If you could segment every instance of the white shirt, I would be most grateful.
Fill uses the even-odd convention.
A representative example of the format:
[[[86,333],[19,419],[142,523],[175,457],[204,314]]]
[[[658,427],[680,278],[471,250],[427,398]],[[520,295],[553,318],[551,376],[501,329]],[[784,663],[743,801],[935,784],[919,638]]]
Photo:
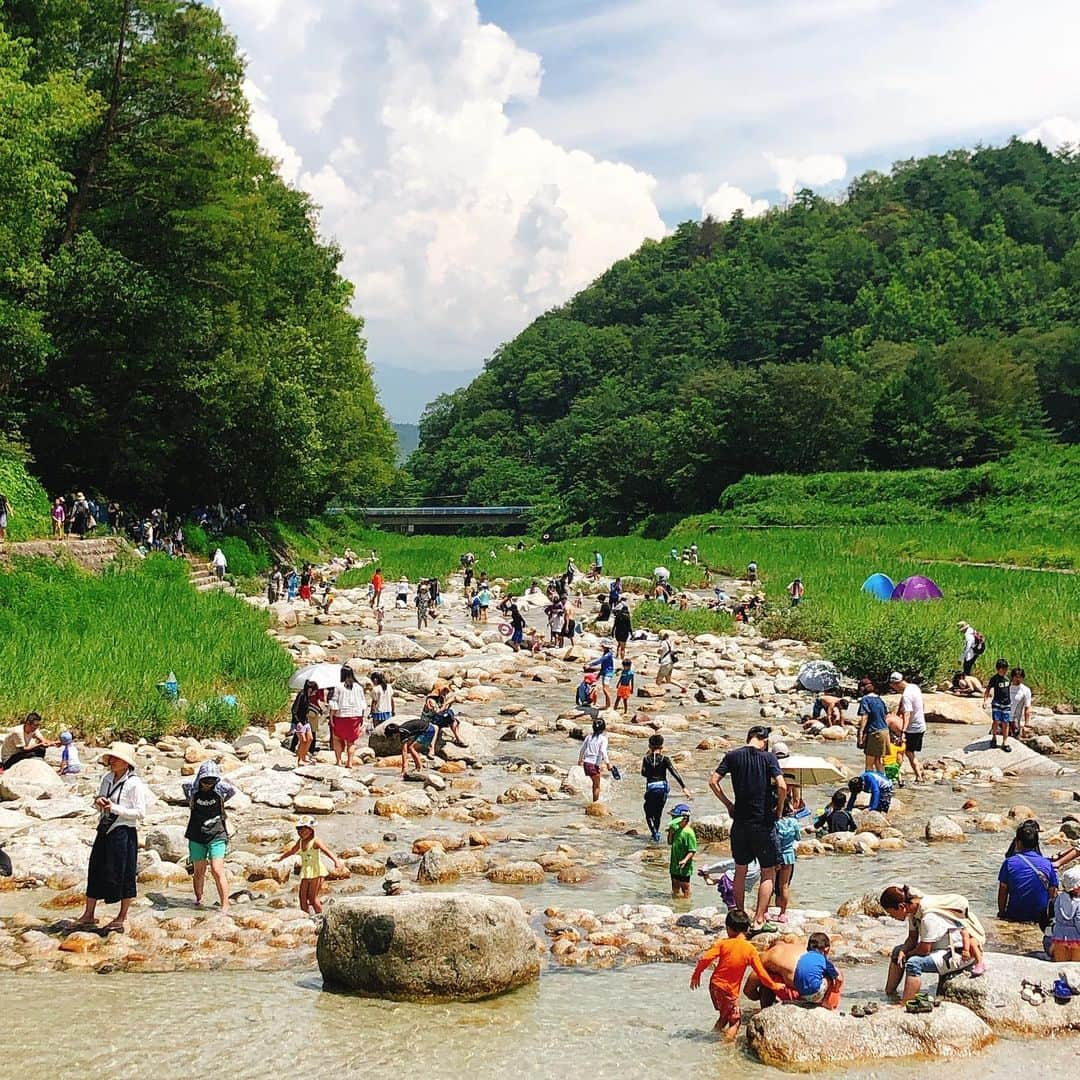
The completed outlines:
[[[913,683],[908,683],[903,691],[900,704],[900,708],[907,722],[906,730],[914,734],[926,732],[926,726],[923,697],[921,689]]]
[[[362,686],[357,682],[350,688],[342,684],[337,687],[330,702],[330,712],[344,717],[364,717],[367,712],[367,700]]]
[[[1010,683],[1009,689],[1011,710],[1010,719],[1012,724],[1019,724],[1023,722],[1025,709],[1030,708],[1032,700],[1031,688],[1022,683],[1018,685]]]
[[[964,631],[964,646],[961,661],[966,662],[975,658],[975,630],[969,626]]]
[[[123,778],[117,779],[111,771],[107,771],[101,782],[98,793],[99,797],[111,798],[111,809],[105,812],[116,814],[116,819],[108,831],[123,826],[135,826],[145,817],[147,806],[147,790],[144,783],[130,768]]]
[[[598,766],[608,760],[608,739],[605,733],[599,734],[589,734],[584,740],[579,757],[579,763],[590,763]]]
[[[227,568],[227,561],[221,549],[216,549],[212,558],[212,564],[216,567]]]
[[[953,934],[958,932],[961,924],[934,912],[929,912],[922,915],[918,922],[918,939],[920,943],[927,943],[931,944],[933,951],[949,948],[952,944]]]
[[[388,685],[374,689],[374,696],[372,706],[372,711],[378,713],[392,713],[393,709],[393,696],[392,687]]]

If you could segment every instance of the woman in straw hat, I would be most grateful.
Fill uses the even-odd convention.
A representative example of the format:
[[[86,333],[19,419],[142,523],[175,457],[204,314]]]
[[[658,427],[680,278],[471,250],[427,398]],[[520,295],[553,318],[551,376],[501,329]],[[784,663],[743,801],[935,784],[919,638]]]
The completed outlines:
[[[116,918],[102,929],[108,932],[123,932],[131,901],[136,895],[136,868],[138,853],[136,826],[146,815],[147,791],[144,782],[135,774],[136,762],[134,747],[126,743],[116,742],[99,759],[107,768],[94,803],[99,815],[96,837],[90,854],[85,909],[76,925],[95,926],[95,912],[98,901],[121,904]]]

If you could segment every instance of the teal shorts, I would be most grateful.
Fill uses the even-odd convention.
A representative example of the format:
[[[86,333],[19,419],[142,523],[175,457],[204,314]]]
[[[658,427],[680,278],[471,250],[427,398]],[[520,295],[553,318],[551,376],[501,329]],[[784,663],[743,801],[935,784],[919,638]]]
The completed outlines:
[[[225,857],[228,845],[226,838],[213,839],[209,844],[203,844],[189,839],[189,857],[192,862],[200,862],[215,859],[221,859]]]

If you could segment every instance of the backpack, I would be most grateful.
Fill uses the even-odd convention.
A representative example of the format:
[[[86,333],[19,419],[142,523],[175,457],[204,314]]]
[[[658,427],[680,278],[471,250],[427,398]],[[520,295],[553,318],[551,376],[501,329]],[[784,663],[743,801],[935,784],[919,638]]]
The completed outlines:
[[[973,651],[974,656],[978,657],[984,653],[986,649],[986,641],[985,636],[981,633],[975,630],[974,635]]]

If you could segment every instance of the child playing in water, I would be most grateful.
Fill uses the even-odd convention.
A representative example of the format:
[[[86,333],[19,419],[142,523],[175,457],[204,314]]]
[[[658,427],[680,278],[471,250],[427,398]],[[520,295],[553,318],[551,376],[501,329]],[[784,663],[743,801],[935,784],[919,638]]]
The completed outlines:
[[[693,874],[693,858],[698,846],[696,834],[689,824],[690,808],[686,803],[679,803],[671,812],[671,819],[668,829],[668,841],[671,846],[670,861],[669,866],[673,897],[689,898],[691,893],[691,881]]]
[[[623,659],[622,664],[622,669],[619,675],[616,690],[616,700],[615,707],[616,711],[622,705],[624,714],[628,715],[628,705],[634,689],[634,679],[635,675],[629,659]]]
[[[725,922],[727,937],[718,941],[703,954],[696,966],[690,980],[690,989],[698,989],[702,972],[716,960],[716,965],[710,979],[709,988],[711,1000],[718,1014],[716,1027],[723,1030],[725,1039],[730,1042],[737,1037],[742,1015],[738,1003],[744,977],[748,968],[752,969],[762,984],[775,992],[783,990],[784,984],[773,979],[764,966],[757,950],[745,937],[752,923],[750,917],[743,908],[734,908],[728,912]]]
[[[313,817],[302,817],[297,823],[296,828],[298,835],[297,841],[278,857],[278,861],[300,854],[301,863],[301,877],[299,895],[300,907],[307,913],[313,915],[323,912],[319,896],[325,881],[326,871],[321,855],[325,854],[333,862],[336,869],[340,869],[344,864],[315,834],[315,822]]]

